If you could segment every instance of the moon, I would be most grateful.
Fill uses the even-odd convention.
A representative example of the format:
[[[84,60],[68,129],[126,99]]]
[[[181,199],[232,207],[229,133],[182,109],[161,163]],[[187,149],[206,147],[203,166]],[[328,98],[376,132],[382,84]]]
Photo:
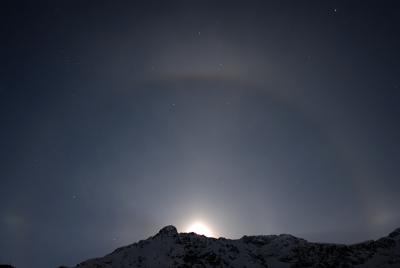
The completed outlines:
[[[214,235],[210,228],[208,226],[201,222],[196,222],[192,224],[187,228],[187,231],[188,233],[193,232],[197,234],[202,235],[209,237],[214,237]]]

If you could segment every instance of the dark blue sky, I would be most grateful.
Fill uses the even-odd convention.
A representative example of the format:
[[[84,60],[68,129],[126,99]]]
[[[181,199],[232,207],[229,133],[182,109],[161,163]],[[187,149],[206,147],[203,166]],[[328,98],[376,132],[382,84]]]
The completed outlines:
[[[289,233],[314,241],[352,243],[385,235],[400,225],[399,196],[400,128],[400,8],[395,1],[209,1],[145,2],[125,3],[93,1],[49,1],[38,3],[1,3],[0,142],[0,262],[11,263],[20,268],[42,268],[75,264],[88,258],[104,255],[116,248],[153,235],[163,226],[173,224],[182,232],[194,221],[202,221],[218,236],[238,238],[245,234]]]

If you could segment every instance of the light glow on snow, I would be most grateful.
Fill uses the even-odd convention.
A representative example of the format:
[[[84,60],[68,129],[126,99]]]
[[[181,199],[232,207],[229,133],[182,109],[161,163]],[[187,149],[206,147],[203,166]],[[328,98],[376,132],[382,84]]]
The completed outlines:
[[[214,237],[214,235],[210,228],[208,227],[204,224],[200,222],[195,222],[188,227],[187,232],[193,232],[197,234],[202,235],[209,237]]]

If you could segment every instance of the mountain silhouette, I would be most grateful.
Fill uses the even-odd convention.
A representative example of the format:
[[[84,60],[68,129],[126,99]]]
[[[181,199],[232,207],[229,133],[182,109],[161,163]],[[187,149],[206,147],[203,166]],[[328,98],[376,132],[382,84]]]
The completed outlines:
[[[350,245],[321,243],[315,243],[287,234],[273,235],[244,236],[239,239],[213,238],[193,233],[178,233],[176,228],[170,225],[163,228],[155,235],[149,238],[127,246],[119,248],[104,257],[87,260],[75,266],[77,268],[117,268],[140,267],[258,267],[278,268],[329,267],[335,268],[356,267],[361,268],[400,267],[400,227],[383,238]]]

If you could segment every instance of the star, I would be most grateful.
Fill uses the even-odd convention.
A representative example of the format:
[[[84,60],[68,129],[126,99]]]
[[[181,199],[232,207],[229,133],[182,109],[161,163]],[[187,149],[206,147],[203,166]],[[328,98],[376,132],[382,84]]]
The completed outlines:
[[[170,106],[169,110],[172,112],[175,111],[176,104],[175,103],[171,103]]]

